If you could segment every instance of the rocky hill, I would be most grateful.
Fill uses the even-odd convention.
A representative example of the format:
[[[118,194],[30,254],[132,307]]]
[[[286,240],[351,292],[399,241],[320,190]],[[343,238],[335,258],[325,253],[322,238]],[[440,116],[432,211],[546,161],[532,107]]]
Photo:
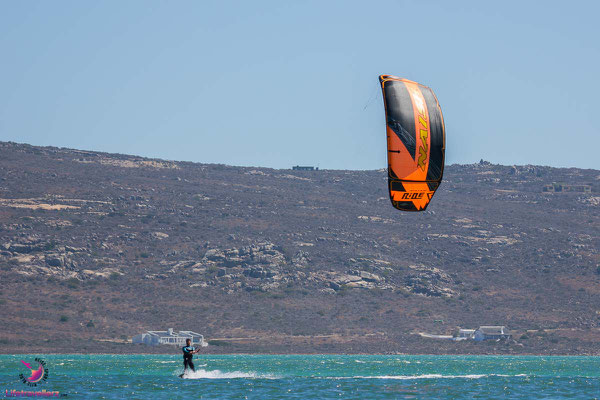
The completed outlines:
[[[0,343],[1,352],[40,351],[71,352],[125,352],[174,351],[122,343],[133,335],[149,329],[188,329],[203,333],[212,343],[207,352],[352,352],[600,354],[600,171],[532,166],[503,166],[486,163],[447,166],[443,184],[425,213],[405,213],[395,210],[388,201],[385,171],[296,171],[168,161],[131,156],[0,142]],[[452,342],[423,338],[417,333],[450,334],[458,327],[476,328],[480,325],[506,325],[512,330],[514,340],[499,342]]]

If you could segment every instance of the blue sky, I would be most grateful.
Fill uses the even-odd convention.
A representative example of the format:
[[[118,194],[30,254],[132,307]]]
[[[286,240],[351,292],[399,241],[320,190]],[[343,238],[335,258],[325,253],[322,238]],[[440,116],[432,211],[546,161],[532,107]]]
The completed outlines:
[[[384,113],[377,75],[395,74],[430,86],[438,96],[447,125],[447,163],[472,163],[483,159],[502,164],[536,164],[600,169],[599,91],[600,51],[600,2],[468,1],[136,1],[2,1],[0,9],[0,140],[113,152],[188,161],[283,168],[298,164],[337,169],[378,169],[386,166]]]

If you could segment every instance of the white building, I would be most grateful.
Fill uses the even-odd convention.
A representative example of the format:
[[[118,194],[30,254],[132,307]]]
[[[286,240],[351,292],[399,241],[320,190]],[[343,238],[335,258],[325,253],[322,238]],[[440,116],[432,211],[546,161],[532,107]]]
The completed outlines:
[[[204,345],[204,339],[203,335],[190,331],[184,331],[174,332],[172,328],[165,331],[148,331],[144,333],[136,335],[132,338],[132,343],[136,344],[141,343],[149,345],[154,345],[167,344],[181,346],[185,345],[187,339],[191,339],[193,345]]]
[[[473,339],[477,341],[490,340],[510,339],[511,335],[509,330],[504,326],[481,326],[473,333]]]
[[[476,330],[474,329],[459,329],[458,335],[457,338],[460,339],[472,339],[474,335]]]

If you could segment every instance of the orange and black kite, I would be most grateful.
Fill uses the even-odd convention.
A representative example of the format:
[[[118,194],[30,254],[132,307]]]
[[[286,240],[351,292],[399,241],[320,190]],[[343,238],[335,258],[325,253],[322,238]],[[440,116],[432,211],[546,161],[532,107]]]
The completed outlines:
[[[386,117],[386,123],[388,154],[388,185],[391,202],[395,208],[405,211],[424,211],[441,182],[444,168],[445,142],[445,129],[441,109],[435,95],[431,89],[418,83],[390,75],[381,75],[379,79],[382,87]]]

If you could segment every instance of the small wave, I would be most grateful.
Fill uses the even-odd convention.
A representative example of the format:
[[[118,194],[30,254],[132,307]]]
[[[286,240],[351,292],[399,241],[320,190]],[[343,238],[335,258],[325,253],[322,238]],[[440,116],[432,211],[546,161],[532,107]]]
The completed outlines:
[[[176,363],[179,361],[157,361],[157,363],[163,364]]]
[[[496,374],[478,374],[456,375],[427,374],[426,374],[421,375],[393,375],[371,376],[338,377],[334,379],[389,379],[404,380],[427,379],[478,379],[490,377],[524,377],[529,375],[523,374],[512,375]]]
[[[478,379],[488,376],[483,374],[479,375],[478,374],[460,375],[452,375],[430,374],[422,374],[424,375],[402,376],[374,376],[369,378],[382,379],[397,379],[401,380],[424,379],[467,379]]]
[[[279,379],[279,377],[272,375],[266,374],[262,374],[251,372],[242,372],[238,371],[228,372],[223,372],[219,370],[215,370],[209,371],[201,369],[194,372],[188,372],[182,376],[185,379],[235,379],[239,378],[254,379]]]

